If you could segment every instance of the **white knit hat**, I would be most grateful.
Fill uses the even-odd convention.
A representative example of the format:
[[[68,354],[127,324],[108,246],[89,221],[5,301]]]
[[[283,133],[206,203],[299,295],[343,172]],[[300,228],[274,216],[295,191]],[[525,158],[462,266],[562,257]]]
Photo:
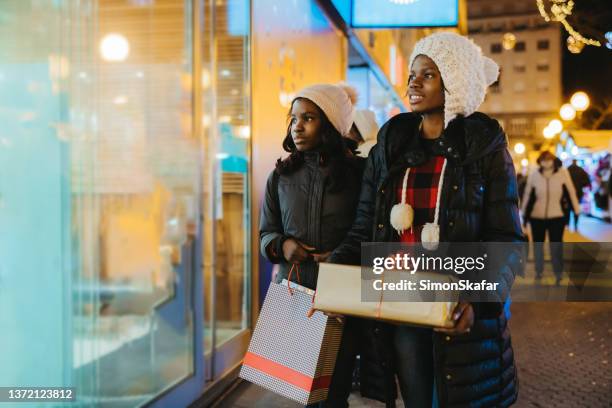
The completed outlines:
[[[333,85],[331,84],[317,84],[304,88],[296,94],[294,100],[298,98],[304,98],[308,99],[317,105],[325,114],[331,123],[338,131],[343,136],[347,136],[353,124],[355,112],[354,106],[357,101],[357,91],[351,86],[344,84]]]
[[[498,79],[499,71],[499,66],[491,59],[483,55],[481,49],[471,40],[466,37],[451,32],[439,32],[426,37],[417,42],[410,58],[410,68],[418,55],[425,55],[434,61],[440,71],[445,88],[444,120],[446,128],[451,120],[459,115],[468,116],[477,110],[484,100],[487,88]]]

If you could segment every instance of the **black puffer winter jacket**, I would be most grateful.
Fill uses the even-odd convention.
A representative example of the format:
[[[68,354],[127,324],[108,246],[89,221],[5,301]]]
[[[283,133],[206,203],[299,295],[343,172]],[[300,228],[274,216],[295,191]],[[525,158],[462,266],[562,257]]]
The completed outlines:
[[[440,240],[444,242],[519,242],[524,240],[519,220],[517,185],[513,164],[507,149],[506,137],[498,122],[481,113],[475,113],[466,118],[458,118],[452,121],[439,140],[437,150],[448,159],[441,198],[440,217]],[[475,321],[470,333],[458,336],[448,336],[434,332],[434,363],[438,400],[442,407],[503,407],[511,405],[517,397],[518,386],[509,330],[501,302],[474,303]],[[360,262],[360,242],[393,242],[399,239],[389,222],[390,211],[396,199],[394,187],[406,168],[420,165],[428,158],[417,135],[421,117],[411,112],[394,116],[379,132],[378,143],[371,151],[366,164],[356,219],[346,239],[330,256],[329,262],[356,264]],[[362,354],[361,381],[364,396],[390,402],[396,397],[393,366],[392,339],[393,325],[368,320],[369,328],[365,336]],[[500,299],[504,299],[509,291],[515,276],[521,269],[521,257],[518,249],[499,262],[500,267],[496,277]]]
[[[343,181],[341,191],[331,191],[327,168],[320,165],[321,155],[317,152],[306,152],[304,156],[304,164],[296,171],[287,175],[280,175],[274,170],[268,178],[265,195],[260,214],[260,246],[262,255],[274,263],[280,263],[280,270],[276,277],[277,283],[288,277],[291,266],[282,256],[272,258],[267,248],[282,238],[294,238],[303,243],[314,248],[317,253],[332,251],[343,241],[355,218],[355,211],[358,199],[364,159],[355,157],[347,159],[346,164],[350,170],[347,179]],[[312,289],[316,287],[318,267],[314,261],[308,261],[299,265],[299,280],[301,284]],[[298,272],[291,276],[292,281],[298,282]]]

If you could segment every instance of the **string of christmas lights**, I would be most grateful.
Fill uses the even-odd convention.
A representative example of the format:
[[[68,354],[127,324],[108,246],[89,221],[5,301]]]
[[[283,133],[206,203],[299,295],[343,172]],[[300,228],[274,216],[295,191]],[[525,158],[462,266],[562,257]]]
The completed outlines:
[[[599,47],[601,44],[599,41],[585,37],[575,30],[567,20],[567,17],[571,15],[575,4],[573,0],[549,0],[552,4],[550,9],[552,16],[547,12],[544,4],[544,0],[536,0],[539,12],[546,22],[553,20],[562,24],[574,42],[579,42],[583,44],[595,46]]]

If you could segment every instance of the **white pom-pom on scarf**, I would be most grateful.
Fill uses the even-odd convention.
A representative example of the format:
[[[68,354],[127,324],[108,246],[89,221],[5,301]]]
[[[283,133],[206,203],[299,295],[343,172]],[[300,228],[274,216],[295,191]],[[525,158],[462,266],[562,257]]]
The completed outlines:
[[[439,218],[439,211],[441,195],[443,184],[444,176],[447,160],[444,159],[437,191],[436,206],[434,215],[434,219],[432,223],[426,223],[423,228],[421,234],[421,242],[423,247],[427,250],[433,251],[438,248],[440,237],[440,230],[438,222]]]
[[[414,217],[414,213],[413,209],[409,204],[403,203],[398,203],[393,206],[391,210],[390,219],[391,224],[394,229],[398,231],[400,234],[404,231],[409,229],[412,225]]]
[[[414,216],[414,210],[410,205],[406,203],[406,198],[407,182],[410,170],[408,167],[404,176],[402,188],[402,198],[400,203],[394,205],[391,210],[390,219],[391,226],[400,234],[412,227]]]
[[[432,251],[437,249],[439,243],[439,239],[440,229],[438,224],[432,223],[426,223],[422,229],[421,238],[422,246],[426,249]]]

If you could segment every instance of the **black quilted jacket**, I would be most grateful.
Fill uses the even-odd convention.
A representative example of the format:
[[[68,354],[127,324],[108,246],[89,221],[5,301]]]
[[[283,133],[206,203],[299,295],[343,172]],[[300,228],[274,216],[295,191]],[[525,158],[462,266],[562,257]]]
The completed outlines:
[[[440,138],[437,149],[448,159],[441,199],[440,218],[440,240],[448,242],[519,242],[524,240],[519,221],[517,184],[513,164],[507,149],[506,137],[498,122],[481,113],[475,113],[467,117],[453,120]],[[518,390],[517,376],[510,336],[502,303],[473,303],[476,319],[474,326],[469,334],[458,336],[448,336],[438,333],[433,333],[435,376],[438,398],[441,407],[503,407],[511,405],[516,399]],[[395,201],[395,186],[406,168],[420,165],[427,159],[418,135],[420,116],[412,113],[404,113],[396,116],[387,122],[379,132],[377,145],[370,152],[365,168],[355,222],[343,243],[331,255],[329,262],[352,264],[360,263],[360,242],[389,242],[399,240],[390,224],[388,215]],[[393,325],[368,320],[363,341],[361,375],[362,395],[387,402],[391,407],[396,397],[393,366],[392,337]],[[498,276],[500,298],[504,298],[521,268],[520,252],[512,252],[501,261]]]
[[[326,169],[320,165],[320,152],[307,152],[304,156],[304,164],[296,171],[287,175],[280,175],[274,170],[268,178],[260,215],[260,246],[262,255],[274,263],[280,263],[280,270],[276,277],[276,283],[288,277],[291,266],[283,257],[271,257],[266,249],[282,237],[293,238],[315,248],[316,252],[326,252],[334,250],[344,239],[354,220],[359,191],[364,159],[358,158],[348,159],[346,165],[350,169],[343,184],[343,188],[338,191],[331,191]],[[317,264],[312,261],[306,261],[299,265],[299,283],[314,290],[316,286],[318,271]],[[298,274],[294,272],[290,280],[298,282]]]

